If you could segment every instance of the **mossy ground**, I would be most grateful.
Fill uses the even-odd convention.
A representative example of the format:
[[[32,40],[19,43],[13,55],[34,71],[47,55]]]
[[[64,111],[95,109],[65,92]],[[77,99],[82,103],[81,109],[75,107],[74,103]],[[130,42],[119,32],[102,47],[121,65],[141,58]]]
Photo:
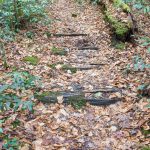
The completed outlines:
[[[27,56],[22,59],[24,60],[22,61],[27,62],[32,65],[37,65],[39,62],[39,60],[37,56]]]
[[[66,55],[67,53],[68,52],[64,50],[66,49],[56,48],[58,47],[52,47],[52,49],[51,50],[54,55]]]

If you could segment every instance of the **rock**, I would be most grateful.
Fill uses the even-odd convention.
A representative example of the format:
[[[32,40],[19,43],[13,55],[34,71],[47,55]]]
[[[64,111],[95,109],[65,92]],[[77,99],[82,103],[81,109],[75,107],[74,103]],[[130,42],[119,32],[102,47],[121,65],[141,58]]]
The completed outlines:
[[[112,126],[111,125],[110,130],[113,132],[117,131],[117,127],[116,126]]]

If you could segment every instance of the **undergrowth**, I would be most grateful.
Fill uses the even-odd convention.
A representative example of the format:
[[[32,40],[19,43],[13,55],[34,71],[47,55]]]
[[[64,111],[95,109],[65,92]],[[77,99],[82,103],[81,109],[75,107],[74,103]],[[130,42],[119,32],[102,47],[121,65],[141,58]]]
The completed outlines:
[[[11,117],[12,113],[15,114],[15,112],[19,112],[22,113],[22,111],[27,110],[30,112],[33,112],[33,108],[34,102],[33,104],[34,96],[32,93],[32,91],[36,89],[36,86],[39,81],[40,81],[39,78],[36,77],[32,75],[27,72],[12,72],[7,74],[2,78],[0,80],[0,110],[1,114],[8,114],[7,115],[7,117],[4,116],[4,117],[0,119],[0,138],[2,139],[3,143],[3,149],[15,150],[18,149],[19,145],[19,139],[16,138],[11,135],[11,129],[9,129],[9,132],[5,132],[5,126],[2,124],[6,124],[7,120]],[[12,128],[14,129],[18,126],[20,125],[20,121],[17,119],[15,119],[12,123]]]
[[[0,38],[1,38],[7,41],[12,41],[14,37],[15,33],[19,31],[19,29],[28,27],[31,23],[43,22],[43,18],[45,18],[47,21],[48,19],[46,13],[45,8],[48,2],[47,0],[38,0],[40,1],[32,0],[27,1],[23,0],[1,0],[0,3],[0,21],[1,19],[0,26]]]

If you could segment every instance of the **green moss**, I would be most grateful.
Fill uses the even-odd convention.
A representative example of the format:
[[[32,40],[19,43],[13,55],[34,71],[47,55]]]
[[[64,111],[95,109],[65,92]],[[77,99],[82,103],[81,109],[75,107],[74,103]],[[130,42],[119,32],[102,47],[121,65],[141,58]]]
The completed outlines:
[[[57,101],[57,97],[63,94],[59,92],[52,92],[46,91],[48,92],[39,93],[35,93],[34,96],[36,99],[44,103],[56,103]]]
[[[56,69],[56,66],[60,64],[63,65],[63,63],[59,62],[60,63],[48,64],[46,65],[52,69]]]
[[[148,147],[144,147],[140,150],[150,150],[150,149],[149,145]]]
[[[66,49],[55,48],[57,47],[52,47],[52,49],[51,50],[54,55],[66,55],[68,53],[64,50]]]
[[[121,42],[118,42],[114,45],[116,49],[121,49],[122,51],[125,47],[125,43]]]
[[[76,73],[77,72],[77,68],[73,67],[70,65],[65,64],[65,65],[62,66],[62,69],[66,71],[69,70],[73,73]]]
[[[143,129],[145,128],[141,128],[141,131],[144,136],[146,136],[150,135],[150,129],[148,130]]]
[[[42,94],[38,93],[34,94],[34,97],[38,100],[44,103],[57,103],[58,100],[57,99],[58,96],[63,96],[63,93],[61,92],[45,92],[41,93]],[[68,97],[67,97],[64,103],[72,105],[73,107],[77,109],[81,109],[82,107],[86,105],[86,101],[84,97],[84,95],[72,95]]]
[[[84,97],[85,96],[79,95],[81,96],[72,96],[68,98],[68,103],[71,104],[74,108],[79,109],[80,109],[86,105],[86,101]]]
[[[113,29],[117,39],[124,40],[126,37],[129,31],[129,29],[126,23],[124,23],[118,20],[109,14],[110,13],[106,11],[105,14],[106,18],[110,25]]]
[[[61,95],[61,93],[59,92],[55,92],[45,91],[47,92],[43,92],[40,94],[35,94],[35,97],[39,99],[39,98],[43,98],[47,96],[54,97]]]
[[[114,5],[119,7],[122,3],[122,0],[113,0]]]
[[[23,58],[23,61],[26,62],[30,63],[32,65],[37,65],[39,61],[38,57],[36,56],[27,56]]]
[[[123,3],[122,2],[121,8],[122,6],[123,11],[127,12],[131,12],[131,10],[129,6],[127,4]]]
[[[114,5],[121,8],[123,11],[127,12],[131,12],[131,10],[129,6],[122,1],[124,0],[114,0]]]
[[[129,31],[128,27],[125,26],[127,25],[122,24],[124,23],[118,22],[112,26],[116,29],[115,30],[116,35],[120,37],[124,37],[128,32]]]
[[[53,69],[56,69],[56,66],[60,64],[62,67],[61,69],[65,71],[70,70],[72,74],[73,73],[76,73],[77,72],[77,68],[73,67],[70,65],[65,64],[61,63],[56,63],[54,64],[48,64],[48,68],[49,67]]]

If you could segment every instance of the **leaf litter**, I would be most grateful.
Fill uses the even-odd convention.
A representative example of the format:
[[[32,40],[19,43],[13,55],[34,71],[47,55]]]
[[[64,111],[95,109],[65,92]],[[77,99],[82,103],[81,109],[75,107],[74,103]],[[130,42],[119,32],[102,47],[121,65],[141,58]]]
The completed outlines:
[[[30,148],[37,150],[49,150],[54,149],[58,150],[97,149],[103,149],[107,150],[112,149],[116,150],[135,149],[139,149],[141,146],[150,144],[148,137],[143,134],[141,128],[145,130],[149,130],[149,109],[145,107],[147,104],[146,98],[142,98],[139,102],[137,95],[137,87],[142,83],[149,80],[150,73],[148,69],[145,72],[145,76],[143,76],[143,72],[135,72],[131,70],[131,73],[127,75],[124,71],[126,71],[126,66],[131,63],[134,56],[134,54],[143,54],[144,58],[147,50],[138,46],[135,47],[129,43],[125,51],[120,51],[112,47],[111,46],[111,42],[110,31],[107,25],[104,21],[102,13],[97,6],[93,6],[89,4],[80,5],[73,0],[57,0],[48,8],[48,12],[51,18],[55,20],[49,30],[48,28],[39,26],[37,31],[35,31],[34,38],[30,39],[23,36],[24,34],[18,34],[15,42],[6,44],[7,46],[9,65],[13,67],[9,71],[14,67],[28,71],[32,74],[41,77],[43,84],[42,86],[44,91],[66,91],[70,90],[75,91],[79,86],[86,90],[91,90],[99,88],[116,87],[122,90],[122,95],[118,92],[105,94],[98,92],[94,95],[97,97],[102,97],[104,96],[109,98],[118,97],[122,97],[124,100],[108,107],[102,107],[92,106],[88,104],[82,109],[76,110],[71,105],[62,105],[63,99],[62,95],[57,97],[59,104],[45,105],[39,102],[35,103],[35,115],[25,113],[17,114],[12,113],[11,117],[2,125],[5,126],[5,133],[10,133],[11,125],[15,117],[22,122],[15,132],[13,129],[14,135],[18,136],[24,144],[20,149],[27,150]],[[99,69],[95,68],[82,71],[78,70],[76,73],[72,74],[68,71],[64,73],[60,68],[59,62],[64,62],[62,63],[72,65],[75,67],[79,65],[81,66],[90,64],[91,63],[102,63]],[[75,33],[88,34],[88,36],[70,37],[49,37],[44,35],[45,31],[53,34],[60,33],[71,34]],[[22,61],[25,56],[33,56],[39,58],[39,61],[37,65],[32,65]],[[99,49],[95,51],[88,50],[84,51],[79,51],[77,47],[83,45],[88,45],[97,47]],[[63,49],[67,49],[66,55],[54,55],[52,52],[53,47],[57,47]],[[48,67],[48,64],[58,64],[55,69]],[[146,59],[147,63],[150,63],[150,59]],[[5,118],[7,114],[1,117]],[[2,72],[0,76],[4,76]]]

